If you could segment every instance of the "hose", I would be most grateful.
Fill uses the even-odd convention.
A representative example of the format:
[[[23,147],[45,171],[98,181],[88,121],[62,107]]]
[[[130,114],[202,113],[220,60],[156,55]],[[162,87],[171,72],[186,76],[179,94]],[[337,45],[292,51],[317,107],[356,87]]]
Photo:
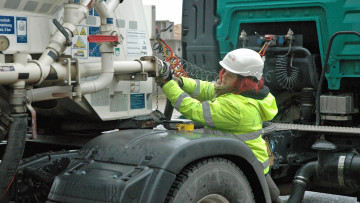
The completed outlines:
[[[314,175],[316,171],[316,167],[317,163],[315,160],[314,162],[310,162],[301,167],[297,173],[293,181],[293,185],[292,187],[291,194],[287,202],[288,203],[301,203],[304,196],[305,190],[309,179]]]
[[[294,56],[292,55],[290,63],[290,67],[288,67],[288,55],[278,55],[277,57],[275,71],[277,79],[281,87],[288,90],[291,90],[295,88],[297,84],[300,79],[301,75],[300,69],[292,65],[293,58]]]
[[[216,81],[218,77],[218,73],[214,71],[210,71],[196,66],[192,64],[186,60],[177,56],[171,49],[171,47],[166,44],[162,39],[157,39],[158,40],[157,42],[153,44],[152,49],[160,53],[165,57],[165,61],[169,61],[170,60],[172,61],[171,66],[175,73],[174,74],[175,77],[185,75],[185,72],[188,77],[195,79],[198,79],[206,81]],[[174,69],[175,65],[176,66],[178,67]],[[182,71],[184,73],[179,73]],[[212,67],[207,67],[210,68],[214,68]]]
[[[15,177],[19,163],[22,157],[24,151],[26,139],[27,121],[27,114],[12,114],[11,116],[13,121],[10,125],[7,144],[0,167],[0,203],[4,197],[9,189]]]

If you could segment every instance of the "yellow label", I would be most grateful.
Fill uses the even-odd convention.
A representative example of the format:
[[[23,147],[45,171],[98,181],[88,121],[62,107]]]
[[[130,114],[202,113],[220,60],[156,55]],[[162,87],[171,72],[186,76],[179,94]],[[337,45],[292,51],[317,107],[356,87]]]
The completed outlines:
[[[185,131],[186,131],[190,132],[194,130],[194,124],[192,123],[186,124],[178,123],[176,126],[178,132]]]
[[[80,35],[86,35],[86,32],[84,28],[83,27],[80,33]]]
[[[273,166],[274,164],[274,156],[271,150],[270,142],[268,138],[268,137],[265,138],[267,149],[267,151],[269,156],[270,166]]]
[[[85,44],[81,38],[79,36],[77,42],[74,46],[74,48],[86,48]]]

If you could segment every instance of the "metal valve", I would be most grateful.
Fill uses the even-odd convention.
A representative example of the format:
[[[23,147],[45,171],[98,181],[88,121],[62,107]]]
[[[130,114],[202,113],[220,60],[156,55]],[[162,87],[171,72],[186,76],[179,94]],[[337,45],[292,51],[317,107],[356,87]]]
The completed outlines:
[[[53,21],[54,24],[64,36],[66,39],[65,45],[67,46],[71,46],[72,43],[68,33],[65,29],[59,22],[58,20],[54,18]]]

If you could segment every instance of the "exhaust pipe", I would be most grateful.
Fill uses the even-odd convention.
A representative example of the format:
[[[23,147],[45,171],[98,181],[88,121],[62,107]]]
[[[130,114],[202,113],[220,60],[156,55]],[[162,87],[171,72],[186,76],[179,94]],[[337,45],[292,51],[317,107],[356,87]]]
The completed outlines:
[[[314,162],[310,162],[301,167],[298,172],[293,181],[293,186],[291,192],[291,194],[287,202],[290,203],[301,203],[304,196],[305,191],[307,184],[309,180],[316,172],[316,167],[317,163],[315,160]]]

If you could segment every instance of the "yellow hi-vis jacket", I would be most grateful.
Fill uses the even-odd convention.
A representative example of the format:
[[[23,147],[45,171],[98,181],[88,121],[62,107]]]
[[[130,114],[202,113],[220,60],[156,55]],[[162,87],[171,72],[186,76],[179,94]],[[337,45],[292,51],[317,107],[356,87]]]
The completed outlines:
[[[184,86],[180,88],[176,81],[172,80],[166,83],[162,88],[167,97],[175,108],[187,118],[206,126],[204,130],[205,134],[222,135],[229,136],[240,140],[244,142],[250,147],[254,154],[264,167],[264,174],[267,174],[269,170],[269,158],[266,144],[261,135],[263,121],[269,121],[277,114],[278,110],[274,96],[270,93],[268,88],[264,87],[267,91],[263,96],[254,93],[255,98],[251,98],[243,94],[237,95],[232,93],[228,93],[215,97],[214,83],[186,78],[182,78]]]

